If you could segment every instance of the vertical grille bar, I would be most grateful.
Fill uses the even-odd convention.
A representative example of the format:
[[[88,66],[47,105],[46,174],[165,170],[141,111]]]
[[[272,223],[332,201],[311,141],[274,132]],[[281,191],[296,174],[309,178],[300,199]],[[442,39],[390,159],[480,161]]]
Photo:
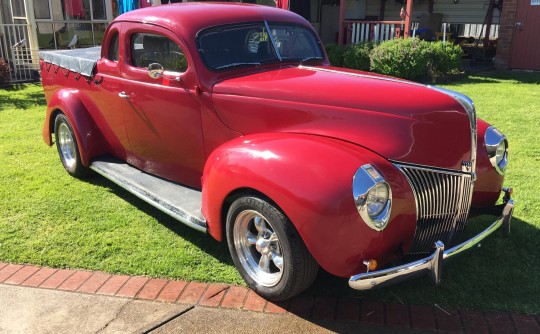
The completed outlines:
[[[449,245],[459,236],[466,226],[471,199],[473,182],[470,174],[446,171],[422,167],[403,165],[397,165],[407,178],[414,192],[417,210],[417,223],[415,236],[409,253],[420,253],[431,252],[433,244],[439,240]]]

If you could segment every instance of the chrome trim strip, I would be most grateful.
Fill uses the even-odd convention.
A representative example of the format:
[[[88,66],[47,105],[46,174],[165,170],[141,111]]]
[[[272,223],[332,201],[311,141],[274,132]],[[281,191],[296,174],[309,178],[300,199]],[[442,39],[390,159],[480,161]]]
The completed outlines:
[[[466,112],[468,116],[470,122],[471,144],[471,150],[470,159],[472,166],[472,170],[473,176],[476,172],[476,167],[477,145],[477,131],[476,112],[474,104],[472,100],[467,96],[461,93],[439,87],[428,85],[427,87],[438,91],[442,93],[450,96],[460,103]]]
[[[138,186],[134,183],[126,182],[122,179],[102,168],[96,164],[91,164],[89,168],[126,190],[140,199],[188,226],[202,232],[207,232],[207,226],[206,221],[202,221],[187,212],[164,201],[146,190],[142,187]]]
[[[398,83],[427,87],[425,85],[414,82],[407,81],[389,77],[381,77],[373,75],[354,73],[347,72],[318,67],[299,65],[299,69],[306,69],[316,71],[326,72],[339,74],[370,79],[374,79],[388,81]]]
[[[442,268],[444,261],[454,256],[462,253],[474,247],[502,226],[505,231],[509,231],[514,207],[514,201],[510,199],[503,209],[502,214],[499,218],[486,229],[474,237],[445,251],[443,243],[439,241],[435,243],[435,252],[431,255],[427,257],[413,262],[390,268],[356,275],[352,276],[349,281],[349,286],[354,289],[359,290],[368,290],[393,284],[411,278],[427,274],[431,275],[435,284],[439,283],[441,279]]]

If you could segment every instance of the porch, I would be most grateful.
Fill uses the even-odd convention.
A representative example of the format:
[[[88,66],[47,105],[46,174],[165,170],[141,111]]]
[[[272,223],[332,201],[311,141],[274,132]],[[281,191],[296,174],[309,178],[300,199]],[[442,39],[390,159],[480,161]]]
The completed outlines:
[[[453,41],[458,43],[464,41],[477,42],[485,39],[486,43],[498,39],[499,18],[503,0],[356,0],[333,0],[329,2],[321,2],[320,13],[318,22],[311,21],[319,31],[324,43],[347,44],[353,44],[365,42],[379,42],[399,37],[417,37],[428,40],[442,40]]]

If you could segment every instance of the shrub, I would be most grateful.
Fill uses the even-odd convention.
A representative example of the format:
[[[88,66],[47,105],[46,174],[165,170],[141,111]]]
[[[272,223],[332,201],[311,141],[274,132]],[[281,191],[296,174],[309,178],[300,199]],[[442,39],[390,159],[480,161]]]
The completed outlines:
[[[405,39],[400,38],[384,42],[375,47],[371,53],[371,70],[377,73],[413,80],[428,75],[428,62],[430,59],[430,51],[429,42],[418,39],[413,39],[409,38]]]
[[[332,66],[342,67],[343,65],[343,61],[345,48],[342,46],[334,44],[329,44],[325,47],[327,55]]]
[[[343,57],[343,66],[349,68],[358,70],[369,71],[370,69],[370,53],[373,47],[371,43],[363,43],[361,44],[355,44],[350,46],[346,48]]]
[[[462,49],[459,45],[455,45],[451,43],[444,43],[440,41],[436,42],[430,43],[430,53],[431,59],[429,71],[432,78],[443,75],[450,75],[461,71],[462,59]]]
[[[8,83],[9,83],[11,76],[9,64],[2,58],[0,58],[0,86],[2,86]]]

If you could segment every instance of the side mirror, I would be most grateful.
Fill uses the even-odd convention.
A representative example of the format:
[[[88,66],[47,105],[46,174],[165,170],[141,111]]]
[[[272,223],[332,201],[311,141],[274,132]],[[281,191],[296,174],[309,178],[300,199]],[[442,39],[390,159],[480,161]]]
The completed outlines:
[[[147,67],[149,77],[153,79],[157,79],[161,77],[162,77],[168,80],[172,80],[180,82],[182,77],[178,76],[174,76],[166,75],[164,73],[164,69],[162,65],[158,63],[152,63]]]
[[[156,79],[163,76],[164,69],[162,65],[158,63],[152,63],[147,67],[149,77],[153,79]]]

